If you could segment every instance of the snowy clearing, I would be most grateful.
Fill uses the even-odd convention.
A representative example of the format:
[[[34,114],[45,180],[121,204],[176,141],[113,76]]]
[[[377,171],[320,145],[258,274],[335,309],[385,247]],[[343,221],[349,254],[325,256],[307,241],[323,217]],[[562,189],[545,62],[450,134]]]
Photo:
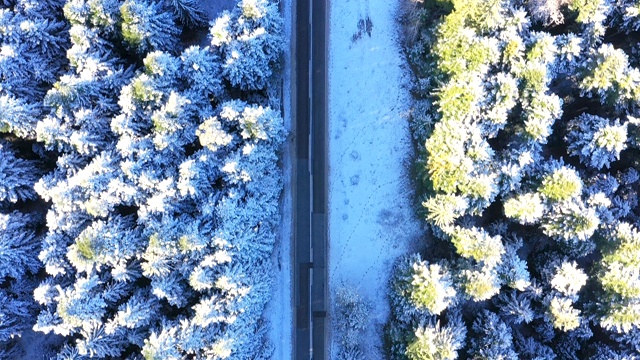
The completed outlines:
[[[421,226],[412,209],[413,192],[410,185],[408,172],[412,151],[408,120],[411,98],[409,93],[410,73],[398,40],[400,35],[398,21],[399,1],[373,0],[348,0],[331,2],[329,46],[329,245],[329,284],[332,300],[336,289],[342,285],[353,286],[373,305],[371,324],[364,335],[365,359],[382,359],[382,330],[389,314],[387,298],[387,285],[392,266],[396,259],[418,245],[421,237]],[[336,339],[332,338],[329,359],[336,350]]]

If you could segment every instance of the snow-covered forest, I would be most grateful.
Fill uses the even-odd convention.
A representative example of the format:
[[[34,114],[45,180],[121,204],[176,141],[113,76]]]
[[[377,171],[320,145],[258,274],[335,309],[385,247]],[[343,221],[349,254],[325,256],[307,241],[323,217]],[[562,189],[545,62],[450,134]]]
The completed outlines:
[[[0,358],[20,359],[26,350],[19,337],[28,331],[53,339],[39,356],[61,359],[179,359],[188,358],[235,359],[269,359],[272,347],[265,335],[269,325],[262,320],[263,310],[272,293],[271,257],[280,217],[279,200],[284,180],[277,156],[285,136],[278,92],[284,43],[282,34],[283,20],[275,0],[242,0],[210,22],[197,0],[3,0],[0,4],[0,320]],[[193,45],[198,34],[207,33],[207,45]]]
[[[407,54],[416,78],[413,94],[417,98],[412,116],[412,130],[419,155],[415,167],[422,214],[431,231],[420,252],[398,260],[389,286],[392,315],[386,333],[389,359],[584,359],[599,360],[640,358],[640,211],[638,195],[640,180],[640,5],[637,1],[585,0],[425,0],[406,16]]]

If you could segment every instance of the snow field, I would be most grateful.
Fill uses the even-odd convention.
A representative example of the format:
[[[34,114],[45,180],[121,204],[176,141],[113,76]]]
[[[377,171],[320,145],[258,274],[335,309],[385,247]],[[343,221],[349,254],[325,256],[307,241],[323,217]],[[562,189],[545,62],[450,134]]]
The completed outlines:
[[[421,240],[421,225],[412,208],[413,194],[409,181],[408,169],[411,163],[412,147],[408,121],[411,99],[409,92],[410,74],[399,43],[400,31],[398,21],[399,1],[371,0],[347,0],[330,2],[329,67],[329,287],[332,301],[336,289],[343,285],[354,287],[373,305],[370,322],[364,335],[363,351],[366,359],[382,359],[382,331],[389,314],[387,296],[388,280],[395,260],[419,244]],[[337,339],[332,333],[329,358],[335,357]]]

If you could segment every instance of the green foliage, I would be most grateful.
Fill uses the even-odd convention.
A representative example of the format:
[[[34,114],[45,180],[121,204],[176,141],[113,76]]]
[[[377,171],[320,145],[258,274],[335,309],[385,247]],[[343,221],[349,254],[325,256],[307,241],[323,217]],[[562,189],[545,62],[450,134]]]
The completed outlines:
[[[568,331],[576,329],[581,323],[580,311],[574,308],[571,299],[558,297],[553,297],[550,302],[549,307],[549,311],[548,313],[551,321],[554,327],[563,331]]]
[[[606,12],[608,11],[609,4],[607,0],[573,0],[568,3],[569,5],[569,9],[578,13],[576,20],[579,23],[585,24],[599,22],[603,20],[602,18],[606,16]]]
[[[460,13],[456,12],[445,18],[436,30],[442,39],[447,39],[447,42],[436,42],[433,49],[434,52],[438,58],[438,69],[443,73],[449,75],[462,74],[476,71],[481,72],[486,71],[489,64],[496,61],[498,53],[495,48],[495,42],[491,43],[487,37],[483,42],[483,38],[476,35],[472,29],[464,25],[466,17]]]
[[[584,76],[580,83],[580,89],[587,94],[595,94],[599,95],[602,103],[613,105],[619,108],[624,108],[627,103],[640,101],[640,90],[637,89],[640,82],[640,70],[629,65],[629,60],[627,55],[622,49],[618,49],[610,44],[602,44],[594,53],[587,64]]]
[[[453,122],[447,121],[442,121],[436,124],[434,131],[426,143],[427,157],[426,166],[432,182],[434,190],[449,193],[454,193],[458,187],[467,182],[470,174],[473,168],[473,161],[469,159],[465,153],[465,143],[468,138],[468,134],[465,128]]]
[[[542,225],[543,230],[546,235],[557,239],[571,242],[584,241],[588,240],[594,233],[600,224],[600,220],[597,215],[595,209],[584,206],[581,202],[568,201],[559,204],[553,207],[549,215],[543,220]]]
[[[506,217],[513,219],[522,224],[533,224],[539,221],[543,215],[545,208],[541,196],[536,193],[525,193],[509,199],[504,202],[504,212]]]
[[[453,328],[447,327],[441,327],[439,323],[435,325],[419,326],[414,333],[414,339],[407,345],[406,355],[409,360],[455,360],[458,356],[458,350],[461,349],[465,334],[455,333]]]
[[[444,268],[438,264],[429,264],[428,262],[422,261],[419,255],[414,255],[407,259],[403,266],[398,269],[397,278],[393,283],[393,287],[398,296],[402,297],[409,301],[412,306],[419,310],[426,310],[429,314],[438,315],[455,302],[457,294],[453,284],[453,280],[448,269]]]
[[[456,219],[463,215],[468,206],[468,202],[464,197],[451,194],[437,194],[434,196],[429,198],[421,204],[427,211],[426,220],[441,228],[452,225]]]
[[[461,280],[461,284],[465,294],[474,301],[480,301],[487,300],[498,294],[502,285],[498,275],[494,269],[486,266],[479,270],[462,270],[460,274]]]
[[[470,258],[479,263],[494,266],[500,262],[505,250],[500,236],[490,236],[484,229],[474,228],[469,229],[455,226],[450,233],[451,241],[456,249],[458,254],[464,258]]]
[[[576,171],[568,167],[563,166],[545,175],[542,179],[541,187],[537,190],[546,198],[552,201],[565,201],[576,197],[580,195],[582,191],[582,180]]]
[[[444,310],[455,300],[456,292],[452,285],[452,281],[447,270],[442,269],[438,264],[432,264],[427,266],[426,262],[419,264],[414,264],[414,269],[413,279],[411,286],[410,300],[419,308],[427,308],[433,315],[438,315]]]
[[[610,164],[620,158],[620,153],[626,148],[627,138],[627,128],[626,124],[620,125],[618,121],[612,122],[606,119],[596,116],[587,114],[583,114],[570,122],[568,127],[572,130],[567,134],[566,139],[568,143],[568,150],[573,156],[577,155],[582,163],[597,169],[605,168],[609,168]]]
[[[640,302],[636,301],[629,302],[625,301],[619,302],[612,302],[608,304],[604,304],[604,314],[599,318],[600,324],[603,328],[620,333],[626,333],[632,330],[632,329],[640,327]]]

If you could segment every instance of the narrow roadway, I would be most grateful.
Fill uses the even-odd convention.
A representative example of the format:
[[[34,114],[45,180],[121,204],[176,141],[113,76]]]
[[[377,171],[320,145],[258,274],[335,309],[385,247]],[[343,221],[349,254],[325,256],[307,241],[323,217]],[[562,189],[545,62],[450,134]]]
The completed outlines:
[[[295,327],[293,344],[296,359],[307,359],[322,360],[326,359],[326,327],[327,277],[326,264],[327,230],[327,163],[326,159],[327,131],[327,6],[328,0],[293,1],[295,18],[293,26],[296,30],[294,35],[295,71],[294,124],[296,156],[294,162],[295,174],[294,185],[294,286],[295,308],[294,317]]]

